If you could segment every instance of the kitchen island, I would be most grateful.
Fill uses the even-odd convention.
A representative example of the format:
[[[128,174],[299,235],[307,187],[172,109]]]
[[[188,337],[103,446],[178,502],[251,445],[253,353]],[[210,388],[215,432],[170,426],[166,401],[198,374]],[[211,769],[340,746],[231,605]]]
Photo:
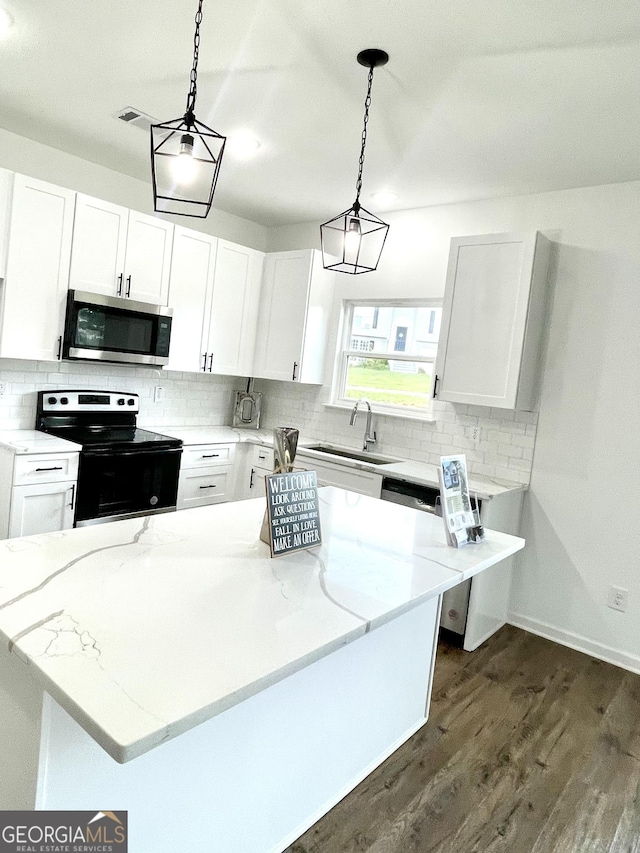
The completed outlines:
[[[320,490],[323,546],[273,559],[259,537],[264,499],[224,504],[0,543],[0,742],[3,766],[12,770],[0,791],[0,808],[128,809],[132,853],[166,853],[189,849],[227,853],[269,853],[283,850],[427,720],[442,592],[522,549],[524,540],[489,530],[484,542],[458,550],[447,547],[440,518],[338,489]]]

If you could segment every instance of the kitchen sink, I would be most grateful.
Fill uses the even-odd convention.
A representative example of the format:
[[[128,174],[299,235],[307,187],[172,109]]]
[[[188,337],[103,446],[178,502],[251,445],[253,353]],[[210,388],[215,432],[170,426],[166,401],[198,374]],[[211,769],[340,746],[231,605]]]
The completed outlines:
[[[319,444],[311,446],[299,448],[299,452],[303,453],[308,450],[317,452],[332,456],[351,459],[358,461],[366,462],[375,465],[389,465],[398,462],[399,460],[388,457],[377,455],[369,452],[353,450],[348,448],[338,447],[330,445]]]

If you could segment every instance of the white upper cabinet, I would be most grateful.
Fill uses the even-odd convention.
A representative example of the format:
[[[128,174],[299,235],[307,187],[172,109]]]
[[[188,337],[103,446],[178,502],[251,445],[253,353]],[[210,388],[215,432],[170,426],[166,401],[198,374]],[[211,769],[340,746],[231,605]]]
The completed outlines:
[[[167,305],[172,244],[174,225],[163,220],[78,193],[76,206],[69,287],[105,295],[126,297],[144,302]]]
[[[219,240],[217,254],[208,329],[208,338],[205,350],[208,354],[209,368],[213,373],[246,376],[253,375],[255,345],[264,254],[260,252],[223,240]]]
[[[514,233],[452,238],[434,383],[434,395],[438,400],[510,409],[530,410],[536,403],[536,382],[545,308],[546,285],[550,244],[546,238],[536,232],[523,234]]]
[[[321,253],[316,250],[299,251],[268,254],[266,257],[259,316],[254,375],[262,378],[314,384],[322,384],[325,352],[333,290],[334,273],[323,269]]]
[[[264,255],[260,252],[181,227],[176,227],[170,281],[169,304],[173,309],[173,314],[169,369],[188,371],[202,370],[219,374],[252,375],[262,267]]]
[[[2,288],[2,316],[0,330],[0,357],[19,358],[38,360],[56,360],[59,356],[64,324],[74,211],[75,192],[17,174],[13,178],[12,198],[10,207],[8,247],[6,253],[6,275]]]
[[[169,293],[169,305],[173,310],[171,339],[168,369],[195,372],[209,367],[204,339],[208,340],[208,325],[205,331],[205,319],[209,317],[217,244],[217,238],[176,225],[175,230]]]

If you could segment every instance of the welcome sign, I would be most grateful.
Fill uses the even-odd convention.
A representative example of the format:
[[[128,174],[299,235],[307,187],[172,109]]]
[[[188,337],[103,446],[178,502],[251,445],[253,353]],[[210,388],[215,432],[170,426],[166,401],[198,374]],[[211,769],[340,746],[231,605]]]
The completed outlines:
[[[321,536],[317,484],[317,476],[315,471],[302,471],[270,475],[265,478],[267,497],[267,510],[271,556],[275,557],[290,552],[308,548],[322,544]]]

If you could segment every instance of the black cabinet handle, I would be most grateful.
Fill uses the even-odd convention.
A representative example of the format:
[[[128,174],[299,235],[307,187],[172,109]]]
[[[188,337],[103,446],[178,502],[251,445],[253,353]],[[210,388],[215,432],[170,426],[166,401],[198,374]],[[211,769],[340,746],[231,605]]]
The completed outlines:
[[[61,334],[58,338],[58,342],[57,359],[59,360],[61,359],[62,341],[62,336]]]
[[[74,509],[75,503],[75,498],[76,486],[75,482],[72,486],[71,495],[71,501],[69,505],[71,509]]]
[[[124,279],[123,273],[122,273],[118,275],[118,285],[117,294],[118,296],[122,296],[123,283],[123,277]]]
[[[252,467],[250,477],[250,481],[249,488],[252,488],[253,486],[253,480],[255,472],[253,468]]]
[[[264,455],[258,455],[258,458],[261,460],[266,460],[267,457]]]
[[[130,298],[131,286],[131,276],[130,274],[127,278],[127,289],[126,296]]]
[[[39,467],[34,470],[37,472],[48,471],[63,470],[63,466],[53,466],[51,467]]]
[[[437,390],[439,382],[439,376],[436,374],[434,378],[434,381],[432,394],[432,398],[436,398],[437,396]]]
[[[203,361],[202,370],[205,371],[206,371],[206,364],[208,355],[209,354],[205,353],[202,355]]]
[[[212,352],[209,356],[209,366],[208,370],[211,374],[212,371],[212,367],[214,354]]]
[[[292,380],[296,380],[297,369],[298,367],[298,363],[294,361],[293,366]]]
[[[201,486],[198,488],[203,489],[213,489],[217,487],[214,485],[204,485],[206,486]]]
[[[216,453],[212,454],[203,454],[201,458],[215,458],[219,457],[220,454]]]

